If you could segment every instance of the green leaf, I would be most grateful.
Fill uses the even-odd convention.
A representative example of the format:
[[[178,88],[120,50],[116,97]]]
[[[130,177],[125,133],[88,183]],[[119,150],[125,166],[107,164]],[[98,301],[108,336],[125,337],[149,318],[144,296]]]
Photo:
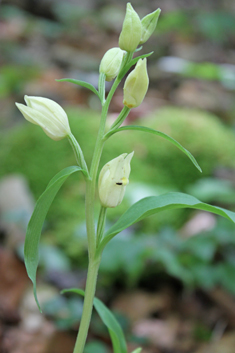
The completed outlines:
[[[136,64],[139,59],[147,58],[148,57],[152,55],[153,53],[154,52],[149,52],[151,53],[141,55],[137,57],[132,59],[120,72],[118,75],[119,78],[123,78],[124,75],[129,71],[132,66]]]
[[[65,79],[58,79],[55,81],[60,82],[69,82],[86,88],[90,90],[94,93],[100,98],[99,92],[97,91],[93,85],[84,81],[73,79],[67,78],[63,78]]]
[[[128,227],[145,218],[149,216],[165,210],[183,208],[192,208],[207,211],[219,215],[228,219],[235,223],[235,213],[219,207],[214,206],[204,203],[200,201],[194,197],[183,193],[171,192],[173,193],[168,193],[158,196],[146,197],[137,202],[129,208],[109,230],[105,233],[104,238],[100,244],[99,251],[102,251],[105,246],[114,236],[122,231]]]
[[[134,125],[130,125],[128,126],[124,126],[114,130],[110,130],[105,136],[105,138],[107,138],[114,134],[114,133],[127,130],[133,130],[146,132],[154,134],[164,138],[172,143],[177,147],[184,153],[186,154],[195,166],[201,173],[202,171],[199,165],[196,160],[190,152],[181,145],[181,144],[171,137],[164,133],[147,127]]]
[[[98,298],[94,298],[94,306],[101,319],[108,329],[112,341],[114,352],[115,353],[127,353],[127,349],[124,335],[122,329],[120,325],[112,313]],[[74,289],[63,290],[61,293],[63,294],[68,292],[72,292],[83,296],[86,294],[83,290],[74,288]]]
[[[37,297],[36,288],[36,273],[39,261],[39,243],[42,229],[44,221],[51,204],[60,188],[69,175],[75,172],[79,171],[83,171],[80,167],[76,166],[71,166],[64,169],[53,177],[49,183],[46,189],[40,197],[37,202],[34,210],[28,225],[25,241],[24,250],[24,254],[25,264],[28,275],[31,280],[33,284],[34,296],[40,312],[41,310]]]

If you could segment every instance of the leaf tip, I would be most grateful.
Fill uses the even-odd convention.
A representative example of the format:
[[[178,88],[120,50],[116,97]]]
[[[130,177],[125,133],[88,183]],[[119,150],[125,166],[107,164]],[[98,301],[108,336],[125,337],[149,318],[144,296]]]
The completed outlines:
[[[202,170],[198,163],[195,165],[197,169],[198,169],[201,174],[202,172]]]
[[[39,310],[41,314],[43,313],[40,305],[38,299],[36,291],[36,287],[35,285],[33,290],[34,294],[34,297]]]

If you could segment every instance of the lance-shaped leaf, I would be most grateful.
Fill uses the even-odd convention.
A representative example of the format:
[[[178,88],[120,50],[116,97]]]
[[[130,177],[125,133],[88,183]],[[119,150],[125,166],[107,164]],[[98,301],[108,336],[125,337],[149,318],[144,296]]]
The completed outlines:
[[[225,209],[207,204],[200,201],[194,197],[183,193],[172,192],[158,196],[146,197],[137,202],[128,209],[110,229],[106,232],[98,250],[101,252],[105,246],[114,236],[122,231],[128,227],[145,218],[151,215],[158,213],[162,211],[167,210],[182,208],[190,208],[202,210],[206,211],[222,216],[235,223],[235,213]]]
[[[140,131],[151,133],[159,136],[164,138],[175,145],[177,147],[184,153],[188,156],[197,169],[201,172],[203,172],[202,171],[199,165],[196,160],[190,152],[181,145],[181,144],[171,137],[164,133],[150,128],[142,126],[130,125],[128,126],[124,126],[114,130],[110,130],[107,134],[106,132],[105,138],[107,138],[116,133],[119,132],[127,130],[131,130]]]
[[[31,280],[33,284],[34,296],[40,311],[41,309],[37,298],[36,289],[36,273],[39,261],[39,243],[42,229],[44,221],[51,204],[60,188],[68,176],[78,171],[83,171],[80,167],[76,166],[72,166],[66,168],[57,174],[55,176],[49,183],[46,189],[40,197],[37,202],[34,210],[28,225],[25,241],[24,250],[24,254],[25,264],[28,275]]]
[[[100,98],[99,92],[97,91],[93,85],[84,81],[83,81],[69,78],[66,78],[62,79],[58,79],[55,81],[60,82],[69,82],[86,88],[90,90],[94,93]]]
[[[135,58],[134,58],[125,66],[124,67],[120,72],[118,75],[118,78],[121,79],[122,79],[125,74],[129,71],[131,67],[137,63],[139,59],[143,59],[148,57],[153,54],[153,52],[149,52],[151,53],[141,55]]]
[[[98,298],[94,298],[94,303],[93,301],[94,306],[100,317],[103,322],[108,329],[112,341],[114,352],[115,353],[127,353],[127,350],[125,338],[122,329],[120,325],[113,314],[112,313]],[[69,292],[71,292],[84,296],[85,294],[84,290],[73,288],[75,289],[62,290],[62,294]]]

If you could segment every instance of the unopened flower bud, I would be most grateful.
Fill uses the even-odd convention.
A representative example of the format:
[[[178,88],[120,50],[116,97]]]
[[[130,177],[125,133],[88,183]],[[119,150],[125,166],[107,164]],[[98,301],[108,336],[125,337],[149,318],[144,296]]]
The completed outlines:
[[[125,153],[105,164],[101,171],[99,176],[98,187],[100,201],[102,206],[106,207],[113,208],[117,206],[122,202],[125,192],[126,186],[129,182],[129,177],[131,169],[130,167],[130,163],[133,156],[134,152],[129,154]]]
[[[127,106],[129,108],[134,108],[139,106],[142,102],[146,94],[148,89],[149,81],[147,70],[147,63],[146,58],[142,59],[139,59],[135,68],[127,77],[124,86],[124,97],[123,104]]]
[[[60,140],[67,136],[71,133],[67,115],[60,105],[53,101],[47,98],[28,96],[24,97],[27,106],[22,104],[16,103],[16,105],[23,115],[25,119],[32,123],[40,126],[48,136],[54,140]]]
[[[124,51],[117,47],[114,48],[110,49],[104,54],[104,55],[101,61],[99,71],[100,73],[104,73],[106,76],[106,81],[110,81],[114,79],[118,74],[120,69],[124,53]]]
[[[142,29],[142,27],[140,19],[138,15],[133,8],[130,3],[127,3],[125,19],[124,20],[122,30],[120,34],[119,41],[119,47],[124,50],[128,52],[134,52],[137,47],[138,46],[141,39]]]
[[[142,44],[146,42],[150,37],[153,33],[157,25],[158,19],[161,11],[162,10],[158,9],[157,10],[147,15],[141,20],[142,30],[142,34],[141,39],[139,44]]]

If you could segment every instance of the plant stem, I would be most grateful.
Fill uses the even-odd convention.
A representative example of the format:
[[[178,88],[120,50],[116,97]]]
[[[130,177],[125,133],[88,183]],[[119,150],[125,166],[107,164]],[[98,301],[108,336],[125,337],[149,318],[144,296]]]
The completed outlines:
[[[85,297],[84,301],[82,317],[80,325],[79,331],[74,349],[74,353],[83,353],[84,348],[88,332],[91,316],[93,307],[93,303],[96,287],[97,278],[100,261],[100,259],[97,259],[99,260],[89,262],[87,277],[86,287],[85,292]]]
[[[103,206],[101,206],[98,220],[97,231],[97,247],[99,246],[100,242],[101,242],[105,227],[106,216],[107,212],[107,208]]]
[[[103,105],[105,102],[105,81],[106,75],[104,73],[100,73],[99,78],[98,86],[98,90],[100,95],[101,104]]]
[[[88,244],[89,262],[85,294],[83,311],[81,321],[77,338],[75,346],[73,353],[83,353],[83,351],[86,340],[90,322],[93,305],[93,301],[95,293],[97,278],[98,271],[100,259],[96,259],[96,237],[94,217],[94,213],[95,193],[97,173],[104,142],[102,141],[104,133],[107,113],[108,111],[109,103],[106,101],[103,105],[101,117],[101,121],[94,152],[90,170],[90,180],[87,180],[86,187],[86,199],[85,203],[86,213],[86,221]]]
[[[82,150],[78,142],[72,133],[69,136],[68,134],[68,139],[71,145],[75,155],[76,160],[79,166],[81,166],[81,167],[85,173],[87,178],[89,178],[89,173],[84,157]]]
[[[128,115],[131,109],[126,106],[124,106],[118,117],[111,127],[109,131],[109,132],[116,129],[121,125]]]
[[[105,99],[105,81],[104,76],[100,77],[99,82],[99,92],[101,96],[102,109],[100,125],[94,151],[90,169],[90,177],[86,182],[86,198],[85,202],[86,214],[86,221],[88,244],[88,248],[89,262],[83,310],[81,321],[75,347],[73,353],[83,353],[84,348],[88,332],[92,311],[97,279],[98,270],[101,258],[97,253],[97,244],[100,239],[96,239],[94,215],[95,194],[96,188],[96,182],[98,169],[104,143],[104,137],[107,114],[111,100],[122,78],[121,74],[114,82],[106,100]],[[131,59],[133,53],[127,53],[123,61],[123,68]],[[106,212],[105,210],[102,214],[102,218],[105,218]],[[103,220],[102,230],[103,229],[105,220]],[[99,233],[97,237],[100,237]]]
[[[94,211],[95,195],[97,174],[101,155],[102,153],[104,143],[103,139],[105,130],[106,119],[110,102],[115,91],[120,82],[120,79],[116,79],[110,91],[106,100],[103,104],[102,108],[101,119],[99,130],[97,138],[90,170],[90,180],[87,180],[86,189],[86,224],[87,230],[88,244],[89,258],[93,259],[95,255],[96,247],[95,223],[94,218]]]

